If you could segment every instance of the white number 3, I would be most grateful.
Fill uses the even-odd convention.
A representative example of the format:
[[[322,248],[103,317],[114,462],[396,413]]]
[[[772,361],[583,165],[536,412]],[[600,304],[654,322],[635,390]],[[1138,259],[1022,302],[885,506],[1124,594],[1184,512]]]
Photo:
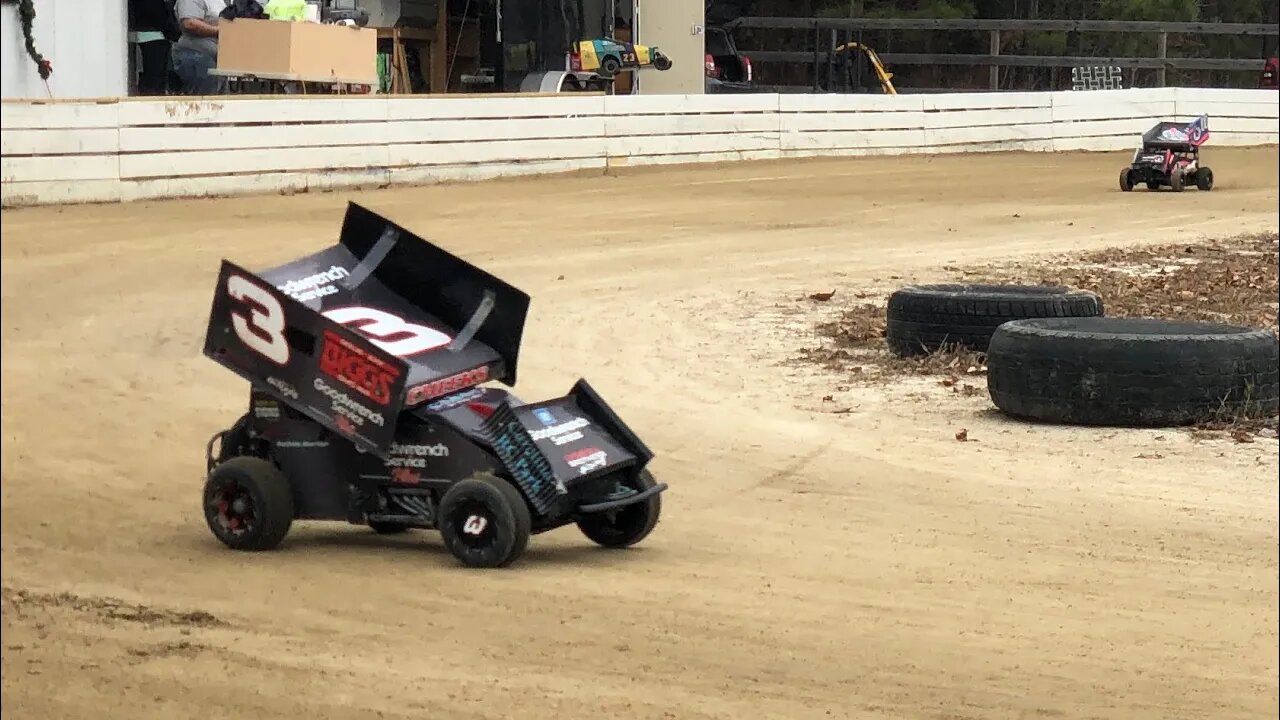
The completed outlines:
[[[230,313],[233,327],[238,337],[250,348],[279,365],[287,365],[290,358],[290,348],[284,335],[285,325],[285,313],[279,301],[266,289],[239,275],[230,275],[227,279],[227,291],[231,298],[250,307],[249,317],[234,311]]]
[[[427,326],[407,322],[400,317],[376,309],[359,306],[333,309],[323,312],[324,316],[340,324],[351,326],[367,336],[374,345],[397,357],[406,357],[443,347],[453,340],[450,336]],[[390,340],[399,335],[408,335],[400,339]]]

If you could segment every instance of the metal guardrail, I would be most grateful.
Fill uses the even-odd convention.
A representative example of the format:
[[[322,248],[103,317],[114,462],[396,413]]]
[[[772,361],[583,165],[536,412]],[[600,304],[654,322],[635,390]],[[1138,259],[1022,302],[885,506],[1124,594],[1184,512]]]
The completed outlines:
[[[727,29],[742,28],[809,31],[814,46],[807,52],[747,50],[754,62],[813,64],[816,89],[819,66],[830,63],[830,48],[839,43],[838,36],[869,31],[976,31],[989,33],[989,54],[925,53],[881,53],[881,59],[891,65],[987,66],[991,91],[999,89],[1000,67],[1028,67],[1039,68],[1107,66],[1133,70],[1146,69],[1157,71],[1157,84],[1165,86],[1167,70],[1261,71],[1265,58],[1201,58],[1167,57],[1169,34],[1256,36],[1280,36],[1280,26],[1266,23],[1169,22],[1155,21],[986,19],[743,17],[724,24]],[[1002,32],[1153,33],[1157,35],[1157,57],[1120,57],[1005,55],[1000,54]]]
[[[942,19],[826,18],[769,17],[744,17],[725,23],[726,28],[876,30],[1001,31],[1060,32],[1132,32],[1147,33],[1276,36],[1280,34],[1280,26],[1264,23],[1167,22],[1155,21],[1065,20],[979,19]]]
[[[1112,66],[1130,69],[1225,70],[1261,70],[1264,59],[1164,58],[1138,58],[1083,56],[1044,56],[906,53],[879,53],[879,57],[888,65],[940,65],[1019,67],[1047,67]],[[747,50],[753,62],[811,63],[814,59],[815,53],[807,52],[767,51]],[[820,62],[825,62],[830,53],[818,52],[816,56]]]

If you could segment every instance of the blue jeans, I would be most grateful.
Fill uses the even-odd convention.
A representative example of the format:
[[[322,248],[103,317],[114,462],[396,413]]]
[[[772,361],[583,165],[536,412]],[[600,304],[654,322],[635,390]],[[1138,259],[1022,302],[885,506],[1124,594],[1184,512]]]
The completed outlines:
[[[216,59],[205,54],[185,48],[173,48],[172,59],[175,72],[183,82],[183,93],[190,95],[210,95],[225,94],[227,90],[227,78],[209,74],[208,71],[216,67]]]

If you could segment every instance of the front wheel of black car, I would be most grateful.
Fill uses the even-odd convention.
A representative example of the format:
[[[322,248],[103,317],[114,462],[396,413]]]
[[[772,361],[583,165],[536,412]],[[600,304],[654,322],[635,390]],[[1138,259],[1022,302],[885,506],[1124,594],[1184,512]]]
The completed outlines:
[[[656,527],[661,511],[661,493],[655,493],[644,500],[613,510],[608,510],[583,516],[576,524],[587,538],[602,546],[610,548],[621,548],[636,544],[645,538]],[[633,480],[618,483],[638,492],[643,492],[656,486],[656,482],[648,471],[644,470]]]
[[[293,496],[288,480],[276,466],[264,459],[249,456],[233,457],[215,467],[206,481],[203,494],[203,504],[206,521],[215,537],[232,549],[246,551],[269,550],[279,545],[289,531],[294,515]]]
[[[1121,171],[1119,178],[1119,183],[1120,189],[1124,192],[1128,192],[1132,191],[1134,186],[1133,173],[1132,169],[1126,168]]]
[[[1212,170],[1207,167],[1201,167],[1196,172],[1194,178],[1197,189],[1201,191],[1211,191],[1214,184],[1214,180]]]
[[[1185,188],[1185,175],[1181,169],[1175,169],[1170,175],[1170,187],[1173,192],[1182,192]]]
[[[523,553],[530,537],[532,524],[529,509],[522,495],[511,483],[490,475],[481,475],[457,482],[445,492],[438,509],[438,526],[445,545],[454,556],[466,566],[476,568],[494,568],[509,565]]]

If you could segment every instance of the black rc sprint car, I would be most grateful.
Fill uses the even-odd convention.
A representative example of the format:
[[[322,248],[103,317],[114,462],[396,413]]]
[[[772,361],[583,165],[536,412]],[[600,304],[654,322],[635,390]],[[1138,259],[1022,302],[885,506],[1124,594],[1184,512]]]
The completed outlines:
[[[1214,181],[1212,169],[1200,164],[1200,146],[1209,139],[1208,116],[1202,116],[1189,123],[1161,122],[1144,133],[1142,147],[1136,150],[1130,165],[1121,171],[1119,179],[1120,190],[1130,192],[1139,184],[1145,184],[1149,190],[1157,190],[1161,187],[1168,187],[1175,192],[1182,192],[1188,183],[1194,184],[1200,191],[1212,191]]]
[[[575,523],[588,539],[607,547],[627,547],[645,538],[658,522],[665,485],[657,483],[646,468],[653,454],[583,379],[564,397],[528,404],[485,382],[513,383],[530,298],[518,289],[358,205],[349,204],[337,245],[258,274],[223,260],[206,331],[204,354],[251,382],[248,413],[209,440],[203,506],[208,528],[225,546],[246,551],[271,549],[282,542],[295,519],[344,521],[389,534],[413,528],[437,528],[450,552],[467,567],[501,567],[520,557],[531,535]]]

